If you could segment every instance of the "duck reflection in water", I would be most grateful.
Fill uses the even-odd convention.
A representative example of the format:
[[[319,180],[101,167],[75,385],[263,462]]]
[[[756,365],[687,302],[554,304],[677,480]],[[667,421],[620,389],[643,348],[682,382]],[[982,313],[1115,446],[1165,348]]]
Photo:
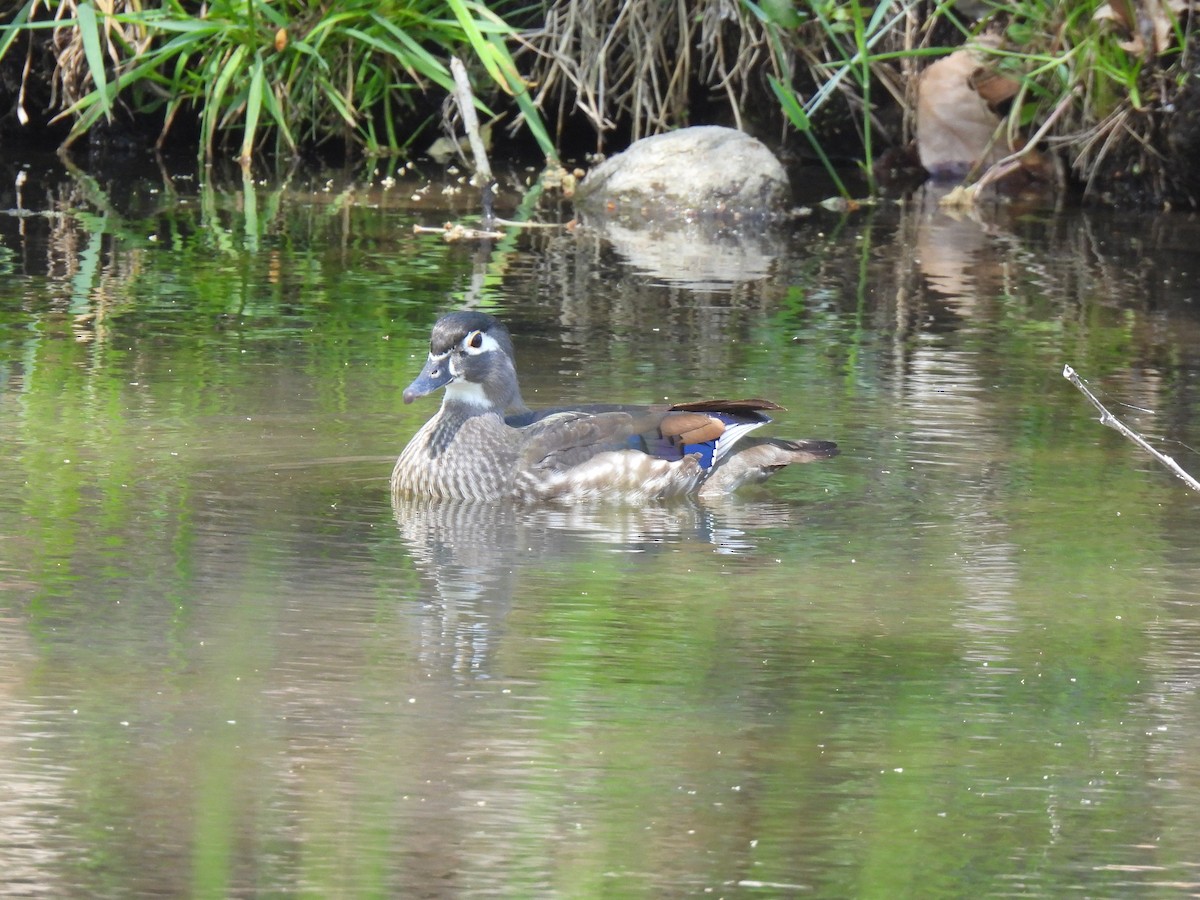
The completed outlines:
[[[460,677],[487,677],[492,674],[492,659],[504,633],[504,624],[513,605],[528,593],[528,580],[620,553],[640,566],[659,554],[677,554],[678,565],[687,570],[689,556],[712,553],[751,557],[759,553],[756,533],[793,532],[813,519],[812,507],[794,502],[725,500],[663,504],[525,504],[506,501],[487,503],[422,499],[396,499],[393,508],[399,534],[421,580],[420,643],[424,667]]]
[[[766,412],[782,409],[775,403],[758,399],[701,401],[660,408],[610,404],[532,411],[522,401],[516,372],[513,345],[507,329],[491,315],[472,311],[447,314],[434,323],[426,365],[402,395],[406,403],[445,387],[441,408],[415,435],[397,459],[390,481],[393,497],[457,500],[577,501],[584,500],[655,501],[691,496],[712,497],[727,494],[746,484],[762,482],[788,465],[835,457],[838,446],[830,441],[747,437],[748,433],[772,421]]]

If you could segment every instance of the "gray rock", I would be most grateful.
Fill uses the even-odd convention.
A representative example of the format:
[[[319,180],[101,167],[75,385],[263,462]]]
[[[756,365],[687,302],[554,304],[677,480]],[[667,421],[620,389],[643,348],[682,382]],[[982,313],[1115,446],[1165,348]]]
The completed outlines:
[[[749,216],[767,216],[783,210],[791,200],[790,187],[784,167],[762,143],[741,131],[717,126],[696,126],[635,141],[627,150],[606,160],[590,172],[576,191],[575,204],[583,213],[629,220],[641,218],[662,219],[680,215],[737,219]]]

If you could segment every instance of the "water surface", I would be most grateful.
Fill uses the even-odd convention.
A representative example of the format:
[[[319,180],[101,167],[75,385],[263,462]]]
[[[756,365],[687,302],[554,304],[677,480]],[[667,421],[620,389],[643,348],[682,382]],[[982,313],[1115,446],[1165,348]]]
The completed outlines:
[[[455,245],[411,230],[463,214],[473,203],[439,174],[320,173],[281,184],[201,182],[183,170],[107,176],[8,164],[0,183],[0,475],[0,894],[7,896],[1045,896],[1177,896],[1200,888],[1198,498],[1141,451],[1105,427],[1060,372],[1070,362],[1116,412],[1193,472],[1199,472],[1196,223],[1186,216],[1049,212],[1016,204],[953,217],[922,200],[841,215],[820,211],[747,246],[727,237],[689,257],[636,237],[559,230],[523,232],[493,247]],[[436,313],[468,303],[501,314],[514,330],[526,399],[534,404],[768,395],[784,405],[775,434],[838,440],[842,457],[787,472],[762,489],[719,504],[634,508],[390,505],[386,483],[393,459],[436,402],[398,402],[421,363]],[[570,216],[543,199],[541,217]]]

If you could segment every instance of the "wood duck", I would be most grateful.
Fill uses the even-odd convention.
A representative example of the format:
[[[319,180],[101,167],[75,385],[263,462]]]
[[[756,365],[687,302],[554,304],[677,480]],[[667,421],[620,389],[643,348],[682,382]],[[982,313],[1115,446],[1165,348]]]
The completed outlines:
[[[480,312],[464,311],[442,315],[433,327],[428,358],[419,376],[402,392],[405,404],[445,387],[441,409],[415,435],[397,459],[391,478],[392,496],[485,501],[509,498],[521,501],[611,499],[631,502],[728,493],[745,484],[763,481],[788,464],[829,458],[838,454],[836,443],[818,440],[746,439],[747,433],[771,421],[766,411],[781,410],[779,405],[761,399],[703,401],[658,408],[609,404],[533,411],[526,407],[521,397],[510,334],[498,319]]]

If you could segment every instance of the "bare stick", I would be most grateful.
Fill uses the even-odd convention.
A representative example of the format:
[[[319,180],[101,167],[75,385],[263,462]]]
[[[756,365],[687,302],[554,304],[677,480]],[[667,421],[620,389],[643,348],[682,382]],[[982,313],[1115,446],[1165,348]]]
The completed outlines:
[[[505,237],[505,233],[496,231],[476,229],[452,223],[446,223],[440,227],[431,227],[414,224],[413,229],[413,234],[439,234],[448,242],[463,240],[496,240]]]
[[[1195,491],[1200,492],[1200,483],[1175,462],[1172,458],[1164,454],[1152,446],[1141,436],[1128,427],[1110,412],[1086,386],[1071,365],[1064,365],[1063,376],[1074,384],[1099,411],[1101,424],[1112,428],[1146,451]]]
[[[484,230],[490,229],[494,218],[493,203],[495,185],[474,105],[474,96],[465,67],[457,57],[451,57],[451,68],[456,88],[455,97],[473,156],[475,169],[482,193],[483,223]]]

